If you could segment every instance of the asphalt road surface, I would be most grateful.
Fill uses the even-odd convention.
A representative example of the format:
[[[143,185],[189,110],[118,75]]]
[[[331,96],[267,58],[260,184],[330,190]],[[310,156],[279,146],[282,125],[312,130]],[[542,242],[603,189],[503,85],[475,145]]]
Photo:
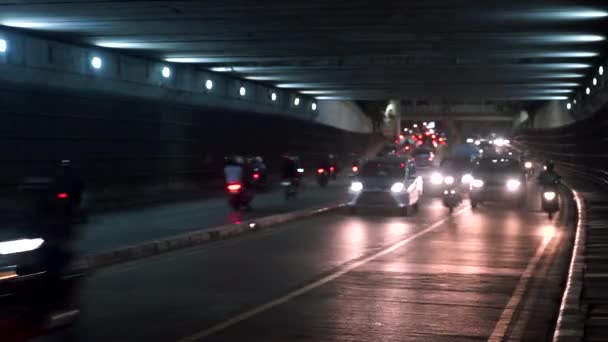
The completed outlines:
[[[80,320],[69,330],[39,340],[118,341],[472,341],[540,341],[550,334],[560,298],[560,284],[550,277],[565,268],[567,229],[557,227],[532,204],[525,210],[508,209],[503,205],[485,206],[472,211],[465,202],[451,217],[438,200],[427,198],[418,213],[406,218],[387,212],[371,212],[353,216],[341,211],[289,223],[241,237],[104,269],[91,276],[84,285],[82,293],[83,313]]]

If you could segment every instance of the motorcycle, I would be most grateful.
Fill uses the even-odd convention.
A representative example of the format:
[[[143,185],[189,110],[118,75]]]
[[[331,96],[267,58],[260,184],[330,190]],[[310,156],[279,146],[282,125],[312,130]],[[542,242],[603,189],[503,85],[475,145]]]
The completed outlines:
[[[254,168],[252,171],[251,177],[251,181],[252,185],[256,190],[260,191],[264,191],[266,190],[268,185],[266,173],[262,170],[258,168]]]
[[[317,181],[320,187],[326,187],[328,184],[329,180],[329,176],[328,171],[324,168],[318,168],[317,171]]]
[[[542,210],[547,213],[549,219],[552,219],[555,212],[559,211],[559,201],[557,189],[557,184],[554,184],[550,186],[545,186],[542,191],[541,204]]]
[[[329,168],[329,176],[332,180],[336,180],[337,178],[337,169],[334,165],[330,165]]]
[[[295,179],[284,179],[281,183],[281,185],[284,189],[284,195],[286,200],[288,200],[291,198],[295,198],[297,194],[297,193],[296,189],[298,185],[294,180]]]
[[[454,177],[448,176],[443,179],[453,180],[451,182],[447,181],[444,181],[445,185],[442,196],[442,202],[444,206],[448,208],[451,214],[456,206],[457,207],[462,201],[462,195],[460,191],[456,185],[455,186]]]
[[[235,210],[239,210],[244,207],[245,209],[250,210],[251,206],[250,204],[253,199],[253,193],[249,191],[240,183],[232,183],[228,184],[226,190],[227,190],[228,198],[229,205]]]

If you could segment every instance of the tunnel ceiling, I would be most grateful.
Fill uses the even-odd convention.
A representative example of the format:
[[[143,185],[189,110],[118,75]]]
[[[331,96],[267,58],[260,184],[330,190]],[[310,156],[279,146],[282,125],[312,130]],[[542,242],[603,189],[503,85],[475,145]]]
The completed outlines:
[[[389,98],[463,101],[474,100],[542,100],[567,98],[587,83],[604,52],[607,4],[600,1],[535,1],[507,0],[477,1],[468,0],[374,1],[364,0],[244,1],[63,1],[0,1],[0,24],[7,26],[30,29],[77,42],[124,50],[177,63],[192,63],[206,69],[235,74],[248,79],[299,90],[322,99],[384,100]]]

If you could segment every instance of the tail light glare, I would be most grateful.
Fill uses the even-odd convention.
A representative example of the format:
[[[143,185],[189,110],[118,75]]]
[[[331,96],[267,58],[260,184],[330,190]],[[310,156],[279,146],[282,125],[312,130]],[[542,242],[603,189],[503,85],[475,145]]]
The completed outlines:
[[[318,168],[320,169],[317,169],[317,173],[320,174],[324,173],[326,171],[322,168]]]
[[[68,198],[68,194],[63,192],[62,193],[58,193],[57,196],[58,199],[66,199]]]
[[[356,171],[357,173],[359,169],[358,166],[353,166],[352,168],[352,172],[356,173]]]
[[[332,165],[329,169],[332,173],[335,169]]]
[[[258,180],[260,178],[260,174],[256,173],[253,174],[253,179]]]
[[[227,187],[228,191],[231,192],[236,192],[240,191],[242,187],[241,184],[229,184]]]

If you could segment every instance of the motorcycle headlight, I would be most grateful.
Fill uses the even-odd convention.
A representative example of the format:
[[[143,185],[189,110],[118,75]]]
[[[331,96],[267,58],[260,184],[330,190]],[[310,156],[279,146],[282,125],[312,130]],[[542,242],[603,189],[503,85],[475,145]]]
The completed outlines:
[[[461,182],[465,184],[468,184],[472,182],[473,178],[471,174],[464,174],[461,178]]]
[[[472,186],[475,188],[480,188],[484,186],[484,181],[480,179],[474,179],[472,182]]]
[[[442,175],[441,174],[436,172],[431,175],[431,183],[435,185],[437,185],[442,184],[444,180]]]
[[[34,250],[40,247],[45,241],[41,238],[37,238],[33,239],[23,239],[8,241],[0,242],[0,254],[5,255],[17,253],[26,252]]]
[[[527,169],[531,169],[533,166],[532,162],[528,161],[527,160],[524,164],[524,167]]]
[[[454,181],[454,177],[450,176],[446,176],[444,179],[444,183],[448,185],[449,185],[453,184],[455,180]]]
[[[404,187],[404,184],[400,182],[396,182],[398,183],[394,183],[391,187],[391,192],[395,193],[399,193],[399,192],[403,191]]]
[[[553,201],[556,197],[556,193],[552,191],[546,191],[548,192],[544,192],[543,195],[544,199],[548,201]]]
[[[360,182],[352,182],[350,188],[350,190],[354,192],[358,192],[362,190],[363,188],[363,184]]]
[[[506,186],[508,191],[517,191],[519,188],[521,184],[521,182],[517,180],[513,179],[511,179],[506,182]]]
[[[455,193],[456,195],[456,191],[452,189],[451,191],[450,189],[450,194],[454,195]]]

